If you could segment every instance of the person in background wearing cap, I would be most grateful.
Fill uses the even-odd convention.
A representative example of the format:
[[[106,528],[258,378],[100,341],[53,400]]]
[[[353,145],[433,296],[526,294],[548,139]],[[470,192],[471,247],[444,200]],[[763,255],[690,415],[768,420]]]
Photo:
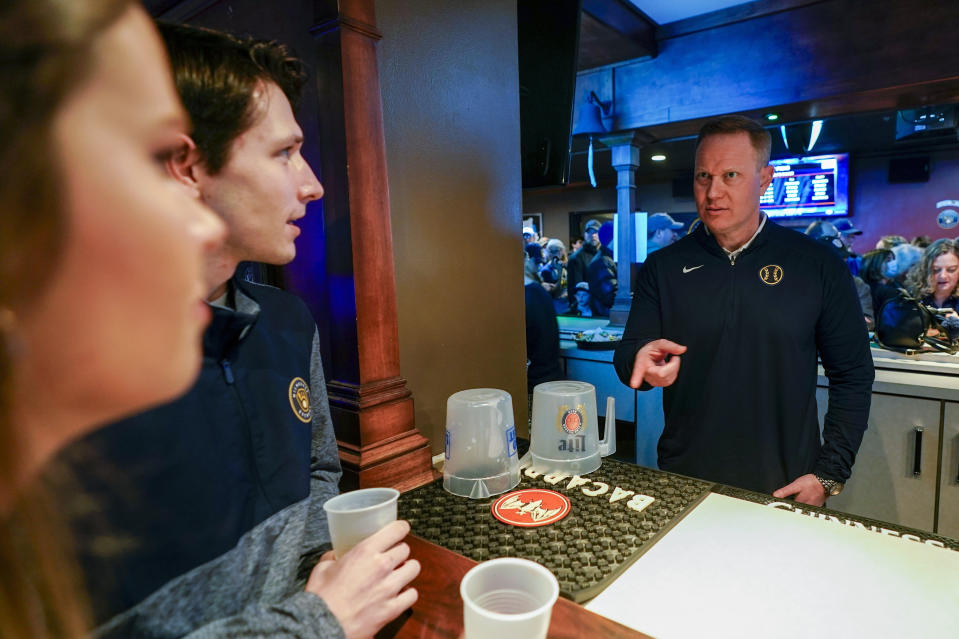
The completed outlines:
[[[660,469],[762,492],[808,504],[822,505],[828,496],[838,494],[851,472],[868,420],[874,372],[865,326],[849,271],[830,250],[802,234],[774,223],[760,211],[759,201],[774,176],[769,161],[771,137],[758,122],[739,116],[728,116],[708,121],[701,130],[696,148],[693,189],[701,226],[672,245],[652,254],[641,269],[624,336],[613,357],[619,379],[634,389],[663,388],[664,429],[657,445]],[[829,401],[820,438],[816,396],[818,355],[829,381]]]
[[[611,246],[614,240],[613,222],[604,222],[597,233],[600,243],[600,249],[588,264],[586,280],[589,284],[593,305],[594,313],[601,316],[608,316],[614,303],[618,288],[617,267],[613,257]]]
[[[598,310],[590,292],[590,287],[588,282],[582,281],[576,285],[572,306],[570,310],[571,315],[582,317],[592,317],[598,314]]]
[[[838,230],[841,239],[848,250],[854,254],[853,245],[858,236],[862,235],[862,231],[854,227],[851,221],[845,218],[836,221],[834,226]]]
[[[852,229],[854,235],[862,232],[854,229],[848,220],[839,220],[836,224],[826,221],[816,221],[811,223],[806,229],[805,234],[817,240],[825,237],[830,238],[837,238],[842,245],[843,258],[853,276],[857,276],[861,266],[861,262],[858,256],[850,250],[852,241],[846,237],[840,227]]]
[[[675,221],[668,213],[662,212],[650,215],[647,221],[647,255],[655,251],[670,245],[678,239],[678,231],[684,227],[683,223]]]
[[[561,240],[553,238],[548,241],[546,248],[546,262],[539,270],[539,275],[542,280],[542,286],[550,295],[553,301],[555,315],[561,314],[569,311],[570,303],[568,298],[567,277],[567,256],[565,247]]]
[[[575,299],[577,283],[587,281],[588,266],[599,250],[600,243],[598,233],[602,223],[595,219],[591,219],[585,224],[583,245],[570,256],[567,265],[567,274],[568,296],[572,310],[576,309]]]
[[[524,247],[532,243],[537,243],[538,235],[533,228],[528,226],[524,226],[522,231],[523,241]]]

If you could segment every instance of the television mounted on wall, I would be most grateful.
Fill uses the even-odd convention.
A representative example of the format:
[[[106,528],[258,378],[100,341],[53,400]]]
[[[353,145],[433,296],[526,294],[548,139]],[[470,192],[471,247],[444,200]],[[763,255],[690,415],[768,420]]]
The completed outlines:
[[[847,153],[788,157],[771,160],[770,164],[774,170],[773,180],[760,199],[760,208],[770,217],[814,217],[845,216],[849,214],[849,157]]]

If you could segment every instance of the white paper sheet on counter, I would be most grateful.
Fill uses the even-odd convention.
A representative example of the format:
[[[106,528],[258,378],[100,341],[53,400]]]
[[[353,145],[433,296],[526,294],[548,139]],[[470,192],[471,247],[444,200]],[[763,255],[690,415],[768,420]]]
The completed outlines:
[[[590,610],[659,639],[728,638],[778,638],[838,637],[956,639],[959,635],[959,553],[721,495],[711,494],[587,606]]]

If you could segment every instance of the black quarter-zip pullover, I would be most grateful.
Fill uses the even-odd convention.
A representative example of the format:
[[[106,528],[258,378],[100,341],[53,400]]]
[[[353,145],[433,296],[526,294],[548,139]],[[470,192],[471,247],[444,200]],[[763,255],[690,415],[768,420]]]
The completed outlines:
[[[648,342],[662,337],[686,346],[676,382],[664,390],[665,428],[658,445],[659,465],[662,469],[763,492],[773,491],[810,472],[844,482],[849,476],[867,423],[874,373],[866,328],[851,275],[840,259],[818,242],[769,221],[749,246],[733,262],[702,225],[692,234],[650,256],[640,273],[622,344],[616,350],[614,362],[621,381],[629,382],[636,352]],[[831,383],[821,445],[816,404],[817,353]]]

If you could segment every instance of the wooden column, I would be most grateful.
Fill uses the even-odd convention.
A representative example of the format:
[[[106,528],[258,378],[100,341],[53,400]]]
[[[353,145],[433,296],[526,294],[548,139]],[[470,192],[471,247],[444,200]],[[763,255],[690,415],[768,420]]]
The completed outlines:
[[[381,37],[375,26],[374,0],[314,0],[316,21],[312,31],[316,45],[316,71],[318,84],[322,180],[325,186],[324,213],[330,301],[331,365],[325,374],[344,475],[342,488],[392,486],[404,489],[433,480],[429,441],[415,429],[412,395],[400,373],[395,283],[383,120],[375,46]]]
[[[647,138],[639,132],[631,131],[600,136],[598,140],[611,148],[611,160],[613,168],[617,170],[617,223],[618,229],[617,252],[617,273],[618,287],[614,304],[610,312],[610,326],[624,326],[631,306],[631,292],[630,272],[634,254],[636,240],[632,217],[637,207],[635,172],[639,165],[639,153],[641,144],[648,142]]]

